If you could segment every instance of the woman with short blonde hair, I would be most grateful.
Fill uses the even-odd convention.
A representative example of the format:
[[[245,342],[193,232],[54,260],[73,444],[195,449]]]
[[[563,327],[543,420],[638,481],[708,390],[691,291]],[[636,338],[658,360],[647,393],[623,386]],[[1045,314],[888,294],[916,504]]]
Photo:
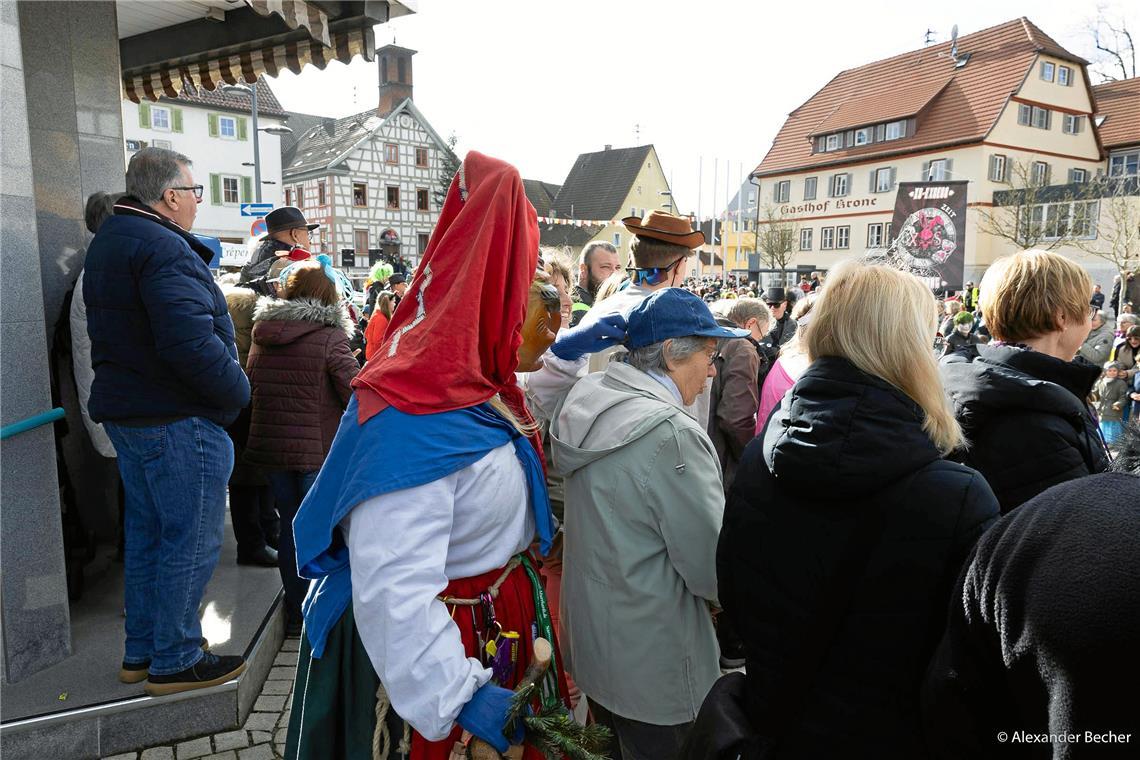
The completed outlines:
[[[1109,456],[1086,400],[1102,369],[1075,355],[1091,329],[1092,308],[1087,295],[1092,289],[1091,276],[1078,264],[1053,252],[1030,250],[999,259],[987,270],[980,283],[979,309],[994,340],[974,352],[949,354],[940,365],[943,381],[969,444],[955,453],[954,458],[981,471],[997,494],[1004,514],[1055,484],[1108,469]]]
[[[929,634],[944,627],[949,587],[976,539],[997,518],[998,504],[980,473],[942,457],[961,442],[961,434],[944,397],[931,348],[939,309],[930,291],[912,274],[850,261],[833,269],[814,306],[804,344],[811,363],[773,414],[760,442],[745,449],[727,503],[717,554],[719,601],[745,644],[749,718],[765,743],[797,757],[925,757],[926,751],[915,705],[925,666],[937,642]]]

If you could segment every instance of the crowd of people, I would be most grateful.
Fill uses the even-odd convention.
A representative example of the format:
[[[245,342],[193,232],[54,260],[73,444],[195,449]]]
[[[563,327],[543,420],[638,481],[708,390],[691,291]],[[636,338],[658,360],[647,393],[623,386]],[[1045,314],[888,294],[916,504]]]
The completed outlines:
[[[1035,756],[1042,745],[1067,758],[1088,747],[1130,756],[1140,738],[1140,719],[1128,694],[1140,673],[1140,591],[1133,568],[1140,545],[1140,325],[1122,302],[1114,331],[1087,271],[1063,256],[1035,250],[1007,256],[942,304],[914,274],[853,260],[785,287],[687,274],[704,237],[686,218],[660,211],[622,220],[632,237],[628,252],[593,242],[576,261],[540,246],[536,216],[513,166],[473,151],[463,160],[415,273],[374,266],[362,301],[328,256],[309,252],[312,225],[297,208],[275,208],[248,266],[216,283],[208,250],[190,232],[202,194],[189,157],[152,147],[133,154],[123,197],[99,196],[89,206],[90,245],[72,316],[87,354],[75,360],[87,415],[117,459],[124,486],[125,643],[119,679],[159,696],[227,682],[244,672],[243,657],[214,655],[202,635],[197,608],[220,555],[227,498],[241,564],[278,568],[289,627],[302,636],[286,757],[457,760],[486,750],[534,760],[582,739],[564,721],[591,722],[609,731],[599,756],[616,759]]]

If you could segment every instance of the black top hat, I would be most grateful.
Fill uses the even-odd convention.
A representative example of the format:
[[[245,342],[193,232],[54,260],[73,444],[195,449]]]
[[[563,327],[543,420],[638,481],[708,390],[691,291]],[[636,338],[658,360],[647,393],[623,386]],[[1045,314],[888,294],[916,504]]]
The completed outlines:
[[[273,210],[266,215],[265,219],[267,234],[298,228],[305,227],[311,232],[319,227],[319,223],[308,223],[303,213],[299,208],[291,206],[284,206]]]
[[[764,294],[764,301],[767,303],[780,303],[788,300],[785,288],[776,286],[778,287],[769,287]]]

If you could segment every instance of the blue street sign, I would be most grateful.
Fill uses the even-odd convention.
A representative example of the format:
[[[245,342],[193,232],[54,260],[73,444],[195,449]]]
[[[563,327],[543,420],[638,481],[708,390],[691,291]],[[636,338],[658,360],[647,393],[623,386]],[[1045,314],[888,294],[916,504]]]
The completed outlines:
[[[240,205],[240,211],[242,216],[251,217],[265,217],[273,208],[272,203],[244,203]]]

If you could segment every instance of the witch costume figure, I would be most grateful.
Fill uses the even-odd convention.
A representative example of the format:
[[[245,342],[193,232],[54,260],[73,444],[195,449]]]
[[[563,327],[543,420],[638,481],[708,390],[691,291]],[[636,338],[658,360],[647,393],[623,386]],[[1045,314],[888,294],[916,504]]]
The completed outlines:
[[[447,760],[460,741],[473,736],[505,753],[513,687],[526,670],[535,638],[555,639],[531,547],[536,538],[544,555],[556,530],[547,497],[542,459],[532,440],[536,427],[515,384],[515,370],[535,369],[558,328],[557,307],[549,314],[534,283],[538,253],[538,223],[516,168],[471,151],[454,179],[422,262],[393,317],[377,355],[353,381],[354,391],[327,459],[294,522],[299,573],[312,581],[304,606],[304,630],[285,755],[298,760],[392,758]],[[555,642],[553,665],[537,691],[536,703],[564,705],[566,689]],[[528,745],[522,757],[537,760],[543,756]]]

